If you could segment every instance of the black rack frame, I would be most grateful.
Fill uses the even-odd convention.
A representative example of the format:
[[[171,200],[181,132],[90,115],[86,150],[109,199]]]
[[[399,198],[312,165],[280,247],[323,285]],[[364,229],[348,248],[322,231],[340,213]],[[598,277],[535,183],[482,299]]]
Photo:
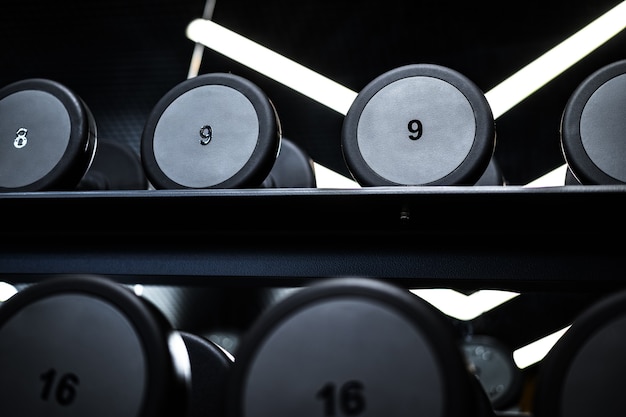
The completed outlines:
[[[442,286],[470,291],[483,288],[518,290],[584,290],[588,288],[613,290],[624,286],[625,257],[621,244],[625,232],[626,186],[494,187],[376,187],[353,189],[168,190],[7,193],[0,195],[5,221],[0,248],[0,279],[11,282],[34,282],[49,274],[93,273],[109,276],[123,283],[296,286],[321,278],[341,276],[364,276],[390,280],[412,288]]]

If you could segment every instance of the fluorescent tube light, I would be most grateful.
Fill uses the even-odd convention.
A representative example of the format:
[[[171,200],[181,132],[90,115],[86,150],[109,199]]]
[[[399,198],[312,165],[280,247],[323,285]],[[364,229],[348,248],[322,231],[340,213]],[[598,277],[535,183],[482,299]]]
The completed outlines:
[[[590,23],[586,26],[520,70],[485,94],[496,119],[589,54],[623,30],[626,26],[626,2],[622,2]]]
[[[506,291],[494,290],[481,290],[468,295],[463,294],[451,289],[438,288],[432,289],[417,289],[411,290],[411,292],[428,302],[447,315],[457,319],[466,321],[471,320],[492,309],[518,296],[520,293]]]
[[[513,354],[513,358],[517,366],[522,369],[539,362],[543,359],[556,343],[565,333],[571,326],[568,326],[560,330],[514,351]]]
[[[195,19],[188,26],[186,32],[188,38],[218,52],[299,92],[344,115],[356,97],[357,93],[245,37],[227,29],[210,20],[204,19]],[[626,1],[619,4],[508,78],[485,94],[496,119],[623,30],[626,26]]]
[[[0,281],[0,302],[4,302],[8,300],[10,298],[17,293],[17,291],[16,287],[6,282]]]
[[[561,186],[565,185],[565,179],[567,171],[567,165],[565,164],[558,167],[538,178],[523,186],[529,188],[544,187],[557,186]]]
[[[195,19],[188,26],[186,32],[188,38],[220,53],[263,74],[340,113],[345,115],[356,97],[357,93],[311,70],[306,67],[275,52],[247,38],[206,19]]]
[[[200,68],[203,56],[204,50],[204,44],[196,43],[193,51],[187,78],[192,78],[198,75]],[[203,19],[211,20],[212,18],[216,2],[216,0],[206,0],[204,9],[203,14]]]
[[[340,188],[344,189],[361,188],[360,184],[355,181],[344,176],[314,161],[314,169],[317,188]]]

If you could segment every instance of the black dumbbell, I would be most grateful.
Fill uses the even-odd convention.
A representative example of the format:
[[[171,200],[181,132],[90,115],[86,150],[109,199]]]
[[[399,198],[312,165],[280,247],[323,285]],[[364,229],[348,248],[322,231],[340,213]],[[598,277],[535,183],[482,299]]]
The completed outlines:
[[[560,129],[561,147],[568,169],[565,185],[605,185],[626,183],[626,142],[623,138],[626,134],[626,120],[623,109],[626,108],[626,60],[621,60],[602,67],[587,77],[575,90],[568,100],[562,115]]]
[[[491,109],[482,91],[467,77],[450,68],[433,64],[412,64],[390,70],[371,81],[358,94],[347,113],[342,128],[342,150],[347,167],[356,181],[365,186],[418,185],[475,185],[485,173],[491,161],[492,168],[498,170],[497,163],[492,162],[496,139],[495,124]],[[504,179],[498,174],[484,177],[480,185],[503,185]]]
[[[41,78],[19,80],[0,89],[0,134],[4,139],[0,144],[0,190],[8,192],[54,190],[95,189],[102,187],[106,189],[139,189],[147,187],[147,180],[143,174],[138,156],[114,143],[98,143],[96,122],[87,105],[77,94],[59,82]],[[116,160],[111,163],[106,162],[107,158]]]
[[[504,410],[514,405],[519,399],[522,389],[522,373],[515,363],[512,349],[492,336],[484,335],[468,335],[463,340],[462,347],[470,366],[471,371],[476,375],[495,410]]]
[[[274,105],[264,92],[255,84],[247,79],[230,73],[208,73],[185,80],[171,89],[158,101],[146,121],[141,142],[141,154],[143,166],[151,184],[158,189],[258,188],[279,182],[280,174],[293,178],[286,181],[284,186],[292,186],[295,178],[303,178],[295,185],[315,187],[312,162],[300,147],[283,138],[280,121]],[[268,178],[279,159],[280,161],[272,178]]]
[[[135,295],[130,289],[103,277],[88,275],[65,275],[52,277],[26,287],[0,306],[0,400],[3,415],[31,417],[35,415],[58,416],[107,416],[154,417],[222,415],[223,410],[222,393],[226,374],[233,360],[226,352],[206,339],[173,329],[163,314],[152,303]]]
[[[282,416],[349,416],[372,415],[459,417],[493,416],[493,410],[486,395],[475,376],[471,373],[461,350],[458,338],[451,325],[438,310],[408,291],[384,282],[371,279],[346,277],[326,280],[297,290],[265,310],[242,337],[228,381],[227,408],[229,417]]]
[[[539,364],[539,372],[533,402],[533,414],[537,417],[579,417],[592,415],[605,416],[620,416],[624,414],[622,381],[626,370],[626,293],[622,291],[608,295],[596,302],[581,313]]]

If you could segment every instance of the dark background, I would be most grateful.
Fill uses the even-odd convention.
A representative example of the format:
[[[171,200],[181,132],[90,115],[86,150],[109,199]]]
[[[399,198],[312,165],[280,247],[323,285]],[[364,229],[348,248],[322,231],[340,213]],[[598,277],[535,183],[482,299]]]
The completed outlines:
[[[389,0],[378,3],[341,0],[267,1],[231,0],[216,2],[213,20],[266,46],[358,92],[371,80],[386,71],[405,64],[429,62],[444,65],[462,72],[486,92],[515,72],[618,3],[614,1],[563,1],[511,3],[484,1],[457,4],[400,0]],[[47,77],[63,82],[82,96],[95,115],[100,137],[127,142],[138,152],[142,128],[149,112],[163,94],[186,78],[194,45],[185,35],[186,24],[203,14],[204,2],[197,0],[55,1],[21,0],[4,3],[0,15],[1,59],[0,86],[26,77]],[[525,184],[564,163],[559,144],[559,120],[567,99],[582,80],[601,66],[624,58],[625,33],[621,33],[536,93],[496,120],[497,142],[495,157],[509,184]],[[211,50],[206,50],[200,72],[232,72],[246,77],[259,85],[276,105],[286,136],[298,143],[319,163],[348,176],[339,145],[343,116],[258,73]]]

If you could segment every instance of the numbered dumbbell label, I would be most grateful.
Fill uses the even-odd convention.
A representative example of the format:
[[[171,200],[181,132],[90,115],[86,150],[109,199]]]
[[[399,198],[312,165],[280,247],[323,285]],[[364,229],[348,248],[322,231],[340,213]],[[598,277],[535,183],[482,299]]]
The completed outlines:
[[[417,140],[421,138],[423,133],[423,126],[421,121],[416,119],[412,119],[408,124],[408,129],[410,133],[409,138],[413,140]]]
[[[191,187],[201,188],[221,183],[235,175],[248,162],[258,143],[260,124],[258,116],[253,105],[245,95],[233,88],[221,85],[205,85],[187,91],[172,102],[162,113],[156,125],[153,140],[154,155],[162,172],[173,181]],[[220,132],[219,140],[215,140],[216,131]],[[192,140],[179,140],[182,138],[200,138]],[[198,142],[203,146],[199,149]]]
[[[358,416],[364,413],[366,409],[366,403],[364,393],[364,385],[359,381],[352,380],[345,383],[338,387],[333,383],[326,383],[317,393],[317,398],[323,402],[324,408],[323,416],[327,417],[333,417],[341,415],[346,416]]]
[[[74,294],[53,295],[30,303],[0,325],[0,414],[15,417],[45,416],[50,417],[106,417],[136,417],[142,407],[148,378],[145,354],[135,330],[127,318],[112,305],[96,297]]]
[[[347,297],[314,303],[285,319],[267,336],[254,356],[243,385],[243,404],[245,417],[296,415],[300,417],[350,417],[391,415],[398,416],[441,416],[445,406],[442,391],[443,378],[433,351],[426,338],[408,319],[381,303]]]
[[[367,103],[360,116],[357,129],[357,142],[363,158],[370,167],[384,178],[399,183],[409,183],[417,177],[423,183],[439,180],[460,165],[469,152],[473,144],[476,132],[476,121],[472,107],[468,100],[456,87],[439,79],[427,77],[411,77],[394,81],[378,91]],[[428,131],[424,133],[424,127],[427,123]]]
[[[61,375],[57,375],[57,371],[53,367],[40,375],[40,379],[43,383],[41,394],[41,399],[44,401],[54,400],[58,404],[64,406],[68,406],[72,404],[76,398],[77,392],[77,387],[79,384],[79,378],[73,373],[66,373]]]
[[[17,130],[16,134],[16,138],[14,140],[14,147],[18,149],[25,147],[28,141],[27,135],[28,131],[29,130],[23,127],[22,127]]]
[[[29,90],[13,93],[0,99],[0,187],[15,188],[26,186],[47,176],[62,159],[67,148],[72,133],[70,117],[67,110],[61,101],[53,95],[42,91]]]
[[[200,144],[203,145],[208,145],[212,139],[213,137],[213,130],[211,126],[207,124],[202,127],[199,132],[200,136]]]

